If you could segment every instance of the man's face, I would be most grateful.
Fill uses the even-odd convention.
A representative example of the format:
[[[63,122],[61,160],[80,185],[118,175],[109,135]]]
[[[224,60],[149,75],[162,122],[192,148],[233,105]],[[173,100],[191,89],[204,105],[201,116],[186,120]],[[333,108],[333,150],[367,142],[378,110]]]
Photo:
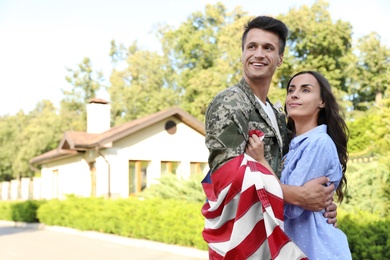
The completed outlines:
[[[277,34],[271,32],[256,28],[249,31],[246,38],[242,55],[243,68],[244,72],[244,77],[248,80],[253,81],[267,79],[271,79],[278,65],[281,65],[283,58],[283,54],[279,54],[279,38]]]

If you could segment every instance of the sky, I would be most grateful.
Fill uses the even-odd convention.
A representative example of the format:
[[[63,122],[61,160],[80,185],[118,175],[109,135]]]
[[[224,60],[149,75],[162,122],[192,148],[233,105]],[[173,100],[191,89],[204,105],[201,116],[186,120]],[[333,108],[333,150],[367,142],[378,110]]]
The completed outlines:
[[[85,57],[90,57],[94,70],[101,70],[108,81],[111,68],[109,53],[111,39],[128,47],[135,41],[143,49],[155,51],[160,50],[160,44],[154,34],[157,25],[164,24],[177,27],[182,23],[195,11],[204,11],[207,4],[214,4],[219,1],[206,0],[73,0],[0,0],[0,116],[13,115],[21,111],[28,114],[41,100],[50,100],[57,108],[63,96],[62,91],[73,87],[65,79],[67,68],[76,69]],[[388,29],[390,8],[390,0],[372,0],[368,1],[352,0],[328,0],[331,17],[335,20],[339,19],[352,23],[354,40],[375,31],[381,36],[382,43],[390,47],[390,30]],[[222,2],[230,12],[238,5],[251,15],[269,15],[274,16],[287,13],[291,8],[297,8],[303,5],[311,6],[316,0],[230,0]],[[102,91],[99,97],[109,100],[108,94]]]

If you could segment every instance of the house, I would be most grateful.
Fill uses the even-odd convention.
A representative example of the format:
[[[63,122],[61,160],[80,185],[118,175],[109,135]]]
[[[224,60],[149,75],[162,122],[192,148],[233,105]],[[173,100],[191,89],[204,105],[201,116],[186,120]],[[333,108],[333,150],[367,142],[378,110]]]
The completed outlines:
[[[73,131],[65,132],[58,148],[38,156],[30,160],[30,164],[41,167],[41,195],[42,199],[64,198],[68,194],[86,197],[103,197],[125,198],[140,191],[156,182],[165,174],[175,174],[181,178],[187,178],[193,174],[204,174],[208,169],[208,152],[204,142],[205,134],[204,124],[189,114],[179,108],[175,107],[132,121],[128,122],[116,127],[110,128],[110,106],[107,101],[100,99],[93,99],[87,106],[87,132],[77,132]]]

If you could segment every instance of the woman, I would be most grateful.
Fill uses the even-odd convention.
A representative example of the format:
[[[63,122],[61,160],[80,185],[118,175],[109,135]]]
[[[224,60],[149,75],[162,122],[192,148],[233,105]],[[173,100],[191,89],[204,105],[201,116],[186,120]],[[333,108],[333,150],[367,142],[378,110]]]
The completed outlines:
[[[282,184],[300,186],[309,180],[322,176],[326,176],[330,182],[335,184],[336,193],[340,204],[343,199],[343,189],[346,185],[346,179],[345,175],[347,160],[347,150],[348,132],[345,122],[339,112],[339,107],[333,94],[329,82],[320,73],[312,71],[304,71],[298,73],[291,78],[288,84],[285,108],[288,116],[288,128],[291,132],[292,139],[290,143],[289,150],[284,159],[284,165],[280,180]],[[285,204],[284,214],[285,218],[284,227],[287,234],[310,259],[352,259],[346,235],[340,230],[326,223],[323,212],[314,212],[305,210],[298,206]],[[263,145],[260,139],[253,135],[249,140],[246,152],[255,159],[271,170],[264,156]]]

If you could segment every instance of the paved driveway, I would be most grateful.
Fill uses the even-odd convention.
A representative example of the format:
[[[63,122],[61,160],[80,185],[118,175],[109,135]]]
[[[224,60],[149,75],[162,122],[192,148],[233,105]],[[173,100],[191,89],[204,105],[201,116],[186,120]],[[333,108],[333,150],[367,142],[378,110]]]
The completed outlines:
[[[191,260],[208,259],[206,252],[196,249],[164,244],[150,241],[131,239],[113,235],[103,234],[96,232],[83,232],[72,229],[59,227],[46,227],[42,225],[30,224],[22,224],[16,225],[12,222],[8,222],[0,221],[0,260],[82,260],[122,260],[126,259],[143,260],[180,260]]]

